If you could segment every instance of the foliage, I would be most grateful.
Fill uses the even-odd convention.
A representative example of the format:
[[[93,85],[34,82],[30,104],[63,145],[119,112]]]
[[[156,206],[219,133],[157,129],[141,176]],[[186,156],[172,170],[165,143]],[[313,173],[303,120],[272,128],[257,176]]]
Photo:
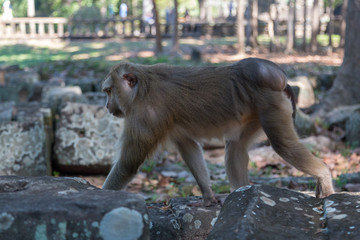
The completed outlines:
[[[95,6],[86,6],[82,7],[77,11],[73,14],[72,18],[76,20],[79,19],[84,20],[101,19],[101,14],[100,9]]]
[[[341,175],[335,178],[335,185],[341,189],[348,183],[348,181],[346,177],[342,175]]]
[[[43,17],[53,16],[54,17],[70,17],[78,10],[82,7],[95,7],[99,8],[104,7],[103,2],[106,8],[112,5],[115,13],[119,12],[118,11],[118,7],[121,1],[122,0],[103,0],[105,1],[97,0],[84,0],[80,1],[72,0],[57,0],[49,1],[35,0],[36,12],[36,16]],[[14,17],[27,17],[27,0],[12,0],[13,12]]]

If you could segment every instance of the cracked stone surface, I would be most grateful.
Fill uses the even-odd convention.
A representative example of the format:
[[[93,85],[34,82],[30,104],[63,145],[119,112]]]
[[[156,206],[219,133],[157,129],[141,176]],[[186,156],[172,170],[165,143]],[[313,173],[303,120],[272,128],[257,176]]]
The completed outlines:
[[[318,199],[305,194],[290,190],[261,185],[244,186],[236,190],[228,196],[220,213],[217,221],[207,239],[318,239],[358,239],[360,235],[360,225],[357,219],[360,217],[360,193],[353,194],[341,193],[335,194],[323,199]]]

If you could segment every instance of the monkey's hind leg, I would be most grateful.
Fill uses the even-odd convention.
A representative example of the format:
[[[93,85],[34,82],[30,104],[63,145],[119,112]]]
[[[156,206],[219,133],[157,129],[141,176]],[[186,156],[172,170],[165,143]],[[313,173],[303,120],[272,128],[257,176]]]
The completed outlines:
[[[261,127],[259,121],[255,120],[244,125],[243,130],[240,135],[239,139],[235,141],[227,139],[225,149],[225,163],[226,167],[227,175],[229,179],[231,190],[232,191],[238,188],[249,184],[248,175],[248,161],[249,163],[248,149],[251,145],[256,135]]]
[[[206,163],[203,157],[202,150],[199,144],[195,141],[189,138],[184,138],[182,139],[177,139],[174,141],[183,159],[189,168],[191,172],[195,178],[199,186],[203,196],[205,206],[209,206],[213,204],[218,203],[210,186],[210,179]]]
[[[261,124],[274,149],[281,157],[299,170],[311,175],[312,176],[317,179],[316,197],[326,197],[334,193],[330,171],[322,160],[313,156],[303,144],[299,142],[299,139],[293,125],[293,120],[291,116],[292,112],[290,107],[285,107],[281,104],[285,104],[288,102],[283,102],[279,105],[269,104],[266,109],[260,112],[260,118]]]

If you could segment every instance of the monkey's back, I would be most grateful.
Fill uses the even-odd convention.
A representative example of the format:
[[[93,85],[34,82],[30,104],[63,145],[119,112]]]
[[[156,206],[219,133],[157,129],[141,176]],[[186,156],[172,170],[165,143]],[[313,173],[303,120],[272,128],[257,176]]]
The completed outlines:
[[[286,86],[286,77],[281,68],[269,61],[259,59],[249,58],[238,62],[229,66],[211,67],[183,67],[160,64],[148,66],[147,74],[148,78],[151,82],[149,91],[157,92],[157,94],[148,94],[153,97],[147,101],[155,105],[159,105],[160,112],[169,112],[167,118],[171,118],[174,124],[187,131],[199,132],[199,135],[204,135],[207,131],[211,135],[215,134],[210,133],[212,129],[220,135],[226,130],[228,125],[242,124],[252,116],[256,114],[256,102],[261,97],[261,89],[264,88],[279,92],[283,90],[283,85]]]

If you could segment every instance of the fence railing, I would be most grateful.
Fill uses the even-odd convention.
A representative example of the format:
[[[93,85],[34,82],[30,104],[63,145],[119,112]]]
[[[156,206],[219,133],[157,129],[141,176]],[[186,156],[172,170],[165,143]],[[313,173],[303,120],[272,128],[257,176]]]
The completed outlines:
[[[0,20],[0,39],[11,39],[16,38],[18,39],[23,38],[61,38],[65,37],[65,28],[68,20],[64,18],[15,18],[8,20]]]
[[[0,19],[0,39],[59,39],[104,38],[115,38],[113,37],[126,38],[142,37],[144,38],[155,37],[156,32],[154,23],[148,23],[139,18],[127,19],[112,18],[97,20],[79,20],[75,19],[69,20],[65,18],[40,17],[38,18],[15,18],[8,20]],[[235,24],[232,22],[224,22],[213,24],[197,22],[185,22],[179,24],[179,33],[181,37],[195,37],[209,34],[214,36],[232,36],[235,32]],[[164,37],[168,37],[172,35],[172,26],[163,24],[161,30]]]

